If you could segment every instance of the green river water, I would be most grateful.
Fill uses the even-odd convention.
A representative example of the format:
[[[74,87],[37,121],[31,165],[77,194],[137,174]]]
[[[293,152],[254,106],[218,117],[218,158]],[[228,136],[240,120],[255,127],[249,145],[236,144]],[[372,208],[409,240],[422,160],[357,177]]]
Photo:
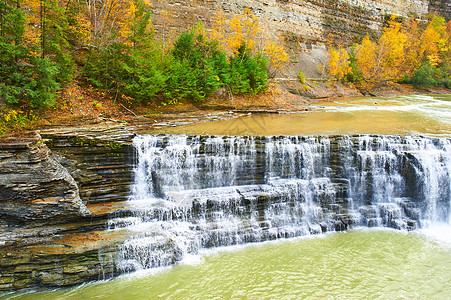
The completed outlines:
[[[241,247],[225,248],[210,252],[203,256],[189,259],[183,263],[171,268],[160,270],[153,274],[137,273],[106,282],[94,283],[71,289],[42,293],[35,293],[16,295],[13,299],[207,299],[376,299],[448,299],[451,295],[451,248],[418,233],[408,233],[391,230],[371,230],[365,229],[306,238],[301,238]]]
[[[204,255],[188,258],[183,262],[171,268],[136,273],[105,282],[90,283],[76,288],[39,293],[35,292],[5,295],[4,298],[23,299],[228,299],[419,299],[451,299],[451,226],[447,225],[442,228],[429,230],[427,234],[389,230],[359,230],[238,247],[207,251]],[[276,115],[255,115],[224,121],[165,129],[154,133],[170,133],[236,135],[252,134],[263,135],[324,135],[347,134],[417,134],[442,137],[451,137],[451,95],[436,96],[406,96],[391,98],[367,98],[318,103],[311,107],[313,112],[298,114]],[[430,236],[438,237],[443,241],[438,241]]]

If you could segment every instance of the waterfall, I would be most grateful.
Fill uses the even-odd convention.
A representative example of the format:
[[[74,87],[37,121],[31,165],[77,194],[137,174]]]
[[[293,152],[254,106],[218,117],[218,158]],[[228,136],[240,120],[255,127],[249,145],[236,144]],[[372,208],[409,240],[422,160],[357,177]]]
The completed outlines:
[[[109,221],[109,229],[127,228],[132,236],[121,246],[118,267],[124,271],[166,266],[181,260],[186,254],[196,254],[200,249],[240,244],[313,234],[359,226],[385,226],[398,229],[411,230],[440,222],[450,224],[451,215],[451,140],[445,139],[405,136],[342,136],[320,137],[279,136],[263,137],[231,136],[144,135],[135,137],[136,161],[129,202],[130,214]]]

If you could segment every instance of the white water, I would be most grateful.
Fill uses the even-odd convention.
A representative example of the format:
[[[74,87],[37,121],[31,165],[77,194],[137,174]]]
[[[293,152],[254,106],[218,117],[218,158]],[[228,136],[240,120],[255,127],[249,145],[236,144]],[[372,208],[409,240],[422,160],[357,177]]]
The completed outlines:
[[[450,228],[451,182],[451,142],[447,139],[393,136],[289,137],[234,137],[212,136],[147,136],[137,136],[134,141],[137,153],[134,183],[131,188],[130,204],[131,212],[110,221],[110,229],[127,227],[132,237],[122,245],[118,267],[124,271],[128,271],[167,266],[196,254],[206,248],[236,245],[307,235],[362,226],[385,226],[405,230],[419,228],[429,237]],[[434,227],[441,222],[445,226]],[[441,232],[437,237],[445,237]]]
[[[371,98],[355,99],[346,103],[338,101],[323,104],[322,106],[316,106],[318,109],[330,112],[339,110],[351,112],[372,110],[400,112],[408,112],[417,113],[423,115],[427,115],[438,119],[439,121],[449,123],[451,122],[451,102],[446,100],[448,98],[441,99],[440,96],[434,95],[411,95],[407,96],[398,96],[394,98]]]

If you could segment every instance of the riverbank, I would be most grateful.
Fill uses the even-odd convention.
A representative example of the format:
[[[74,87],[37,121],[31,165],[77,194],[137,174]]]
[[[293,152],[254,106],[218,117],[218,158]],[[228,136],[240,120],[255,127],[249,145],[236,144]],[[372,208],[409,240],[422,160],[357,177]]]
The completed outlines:
[[[70,127],[85,126],[92,126],[111,123],[125,124],[130,131],[134,132],[199,123],[235,118],[252,113],[276,113],[280,114],[304,112],[312,109],[310,105],[319,101],[329,101],[360,97],[391,97],[399,95],[416,94],[451,94],[451,90],[442,88],[426,89],[419,89],[407,84],[399,84],[387,82],[378,84],[357,86],[318,79],[307,79],[304,85],[295,80],[280,79],[272,82],[266,92],[255,96],[232,96],[226,91],[213,95],[209,100],[202,103],[196,103],[182,102],[176,105],[166,105],[156,102],[143,103],[138,105],[127,105],[116,100],[114,95],[108,94],[98,90],[89,89],[73,84],[62,93],[60,100],[54,108],[36,114],[31,125],[24,126],[25,130],[53,130],[58,127]],[[13,131],[19,131],[16,127]]]

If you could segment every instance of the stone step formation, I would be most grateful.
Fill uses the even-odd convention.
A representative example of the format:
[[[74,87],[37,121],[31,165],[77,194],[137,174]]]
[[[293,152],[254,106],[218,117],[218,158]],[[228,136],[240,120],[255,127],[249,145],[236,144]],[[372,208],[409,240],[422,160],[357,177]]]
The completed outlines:
[[[99,129],[89,133],[64,131],[41,132],[44,140],[37,136],[16,142],[2,143],[1,156],[2,193],[9,192],[1,197],[0,248],[0,290],[14,290],[33,287],[53,287],[70,286],[88,281],[111,278],[125,272],[170,265],[205,248],[241,244],[351,229],[360,226],[382,226],[405,230],[412,230],[437,222],[450,222],[451,160],[451,139],[414,136],[373,136],[369,135],[347,136],[216,136],[148,135],[135,136],[120,128]],[[38,189],[53,201],[36,201]],[[17,180],[32,177],[33,183],[28,194],[25,188],[31,180],[21,183]],[[7,196],[20,190],[20,197]]]
[[[171,265],[188,254],[195,254],[202,248],[226,246],[342,230],[363,226],[382,226],[405,230],[412,230],[437,222],[449,222],[451,178],[451,141],[447,139],[401,136],[363,136],[301,137],[235,137],[213,136],[137,136],[134,140],[137,156],[130,199],[130,213],[125,220],[120,217],[110,221],[111,228],[128,228],[134,235],[120,247],[119,268],[125,271]]]

